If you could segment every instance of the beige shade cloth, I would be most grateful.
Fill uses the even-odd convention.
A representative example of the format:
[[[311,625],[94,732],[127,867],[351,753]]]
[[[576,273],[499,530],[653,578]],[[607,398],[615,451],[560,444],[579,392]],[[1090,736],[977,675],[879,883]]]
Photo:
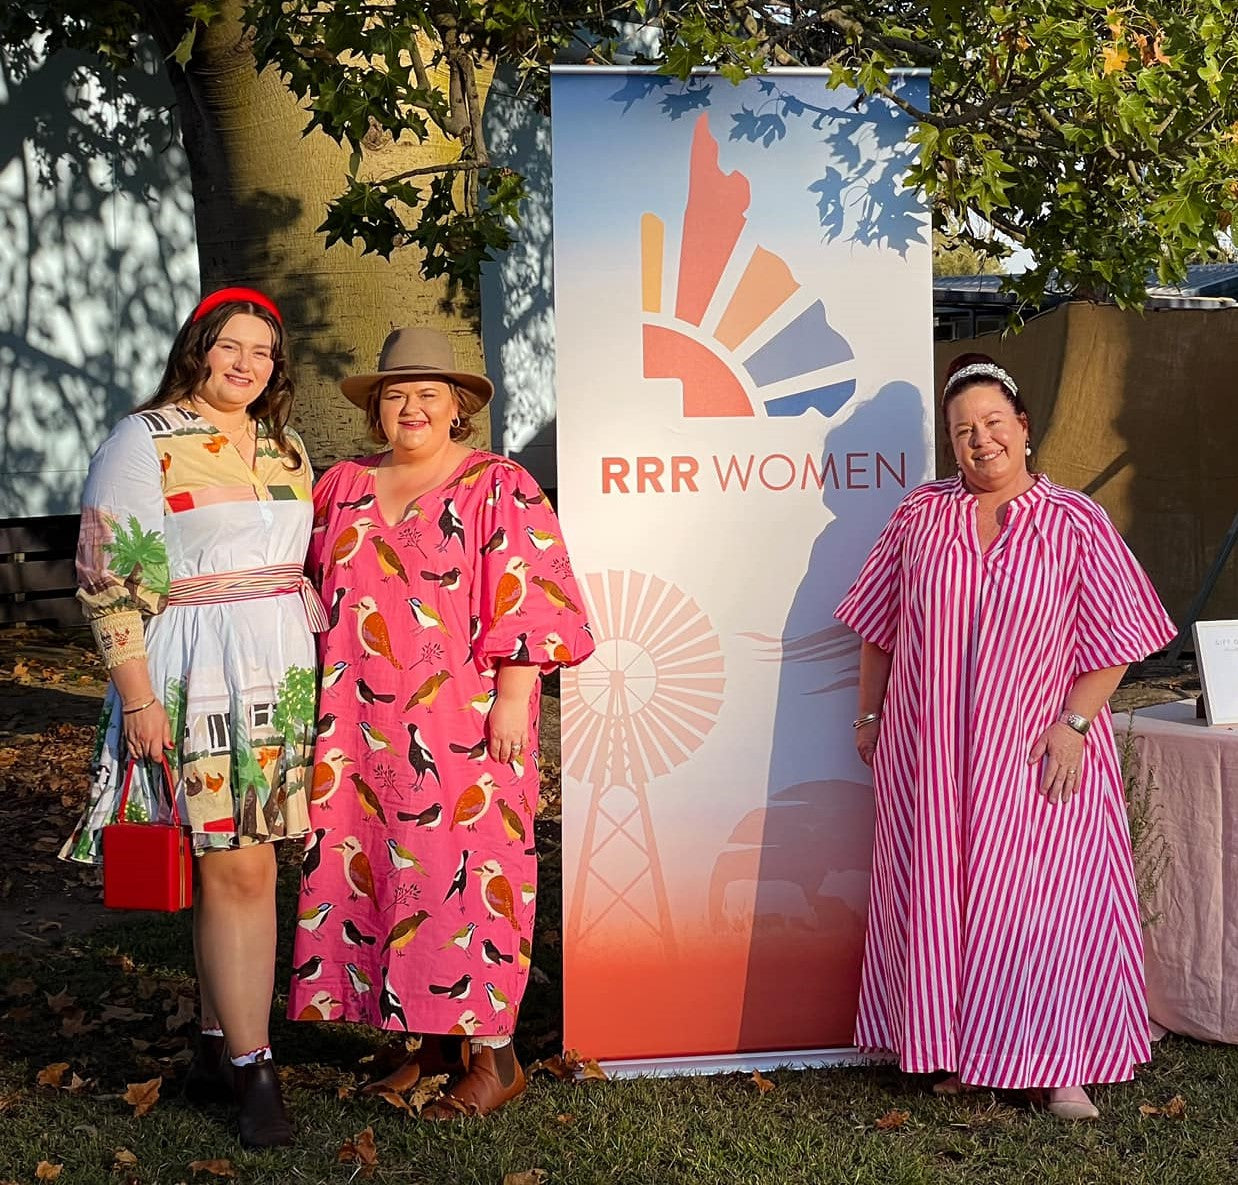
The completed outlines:
[[[995,357],[1014,376],[1031,414],[1035,464],[1057,483],[1088,493],[1105,508],[1150,577],[1167,610],[1179,621],[1197,592],[1238,508],[1238,415],[1234,414],[1233,377],[1238,369],[1238,308],[1210,310],[1161,310],[1145,314],[1073,302],[1031,320],[1021,332],[936,344],[938,392],[949,360],[964,351],[979,350]],[[1214,618],[1238,617],[1238,562],[1230,559],[1203,616]],[[953,475],[954,463],[939,426],[940,473]]]
[[[1145,932],[1149,1013],[1152,1020],[1170,1031],[1203,1040],[1238,1044],[1238,726],[1211,726],[1196,718],[1193,699],[1141,709],[1134,714],[1135,751],[1141,772],[1152,770],[1158,825],[1172,857],[1152,905],[1161,920]],[[1121,739],[1124,718],[1117,717],[1114,724]]]

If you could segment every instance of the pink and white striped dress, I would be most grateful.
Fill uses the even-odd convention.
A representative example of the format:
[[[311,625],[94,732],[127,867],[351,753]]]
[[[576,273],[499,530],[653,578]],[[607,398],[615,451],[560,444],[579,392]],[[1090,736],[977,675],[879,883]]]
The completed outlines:
[[[1082,673],[1137,661],[1167,643],[1176,632],[1147,578],[1102,509],[1085,496],[1040,478],[1010,504],[1004,528],[986,553],[979,546],[975,501],[958,478],[922,485],[901,502],[835,614],[863,638],[894,654],[874,765],[876,816],[872,893],[855,1042],[863,1048],[895,1051],[905,1072],[955,1071],[964,1082],[1003,1088],[1047,1087],[1126,1080],[1150,1054],[1140,927],[1124,798],[1110,713],[1103,709],[1087,735],[1077,794],[1065,805],[1050,804],[1038,790],[1041,768],[1026,761],[1032,744],[1060,712],[1071,684]]]

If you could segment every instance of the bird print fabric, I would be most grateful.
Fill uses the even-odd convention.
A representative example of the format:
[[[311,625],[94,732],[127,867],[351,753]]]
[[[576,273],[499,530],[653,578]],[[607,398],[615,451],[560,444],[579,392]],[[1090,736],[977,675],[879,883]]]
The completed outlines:
[[[297,1019],[354,1021],[396,1031],[485,1036],[511,1033],[528,976],[536,894],[533,820],[538,798],[537,720],[540,686],[530,695],[530,748],[508,764],[488,757],[486,719],[496,695],[496,672],[503,661],[535,664],[544,672],[587,659],[593,648],[562,533],[547,500],[525,470],[502,457],[474,451],[441,486],[417,499],[394,524],[385,522],[374,492],[375,457],[343,462],[328,471],[315,489],[315,524],[308,565],[333,624],[321,639],[323,675],[310,803],[312,833],[307,840],[296,932],[289,1015]]]

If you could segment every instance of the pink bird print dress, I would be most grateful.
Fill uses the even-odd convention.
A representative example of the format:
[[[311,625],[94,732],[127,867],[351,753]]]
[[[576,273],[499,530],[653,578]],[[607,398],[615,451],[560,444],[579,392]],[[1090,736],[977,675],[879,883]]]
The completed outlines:
[[[353,1021],[397,1031],[499,1036],[513,1030],[530,966],[536,887],[533,821],[539,789],[536,743],[521,761],[501,765],[486,754],[486,722],[500,660],[536,664],[543,673],[585,660],[594,649],[557,517],[527,471],[504,458],[475,450],[439,488],[419,497],[397,524],[384,521],[373,488],[378,456],[347,461],[330,468],[315,488],[315,525],[308,562],[333,624],[321,640],[322,686],[307,838],[288,1014],[295,1019]],[[536,738],[540,681],[530,698],[530,736]]]

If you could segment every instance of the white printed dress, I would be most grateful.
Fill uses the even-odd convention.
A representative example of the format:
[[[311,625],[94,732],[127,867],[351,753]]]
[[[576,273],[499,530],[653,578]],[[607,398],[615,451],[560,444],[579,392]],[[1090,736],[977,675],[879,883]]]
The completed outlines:
[[[312,528],[311,471],[302,442],[289,433],[301,459],[294,469],[260,426],[254,469],[208,420],[174,406],[128,416],[119,423],[92,459],[84,494],[77,560],[81,599],[109,669],[145,652],[153,687],[169,714],[174,745],[169,757],[176,780],[181,818],[191,826],[195,852],[303,835],[307,831],[306,774],[312,753],[316,693],[315,652],[305,605],[297,593],[205,604],[177,604],[176,582],[223,573],[302,569]],[[100,831],[116,815],[125,760],[118,693],[109,686],[96,740],[90,801],[82,819],[60,853],[63,858],[95,864],[100,860]],[[152,784],[140,766],[127,817],[142,820],[153,814]]]

